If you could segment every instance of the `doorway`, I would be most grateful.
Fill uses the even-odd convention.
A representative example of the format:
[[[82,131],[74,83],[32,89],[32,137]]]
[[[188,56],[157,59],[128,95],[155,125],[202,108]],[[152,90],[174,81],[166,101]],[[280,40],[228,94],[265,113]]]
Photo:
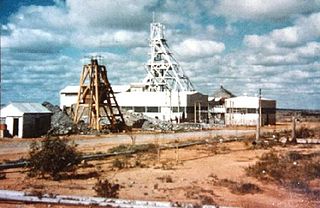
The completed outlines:
[[[19,126],[19,119],[18,118],[14,118],[13,121],[13,135],[11,136],[18,136],[19,128],[18,130]]]

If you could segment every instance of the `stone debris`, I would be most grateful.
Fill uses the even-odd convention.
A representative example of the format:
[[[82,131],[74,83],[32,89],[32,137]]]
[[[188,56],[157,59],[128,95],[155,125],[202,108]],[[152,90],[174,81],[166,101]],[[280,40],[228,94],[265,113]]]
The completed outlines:
[[[69,134],[76,133],[78,132],[78,128],[77,125],[74,124],[71,118],[56,105],[54,105],[48,102],[45,102],[41,104],[53,113],[51,119],[51,127],[49,131],[48,132],[49,135],[65,135]]]
[[[186,131],[197,130],[205,128],[208,128],[207,124],[184,123],[177,124],[176,121],[163,121],[157,118],[153,118],[146,116],[141,113],[136,113],[129,111],[123,111],[124,118],[127,125],[132,127],[133,128],[141,128],[142,130],[149,131]]]
[[[125,122],[128,127],[136,128],[140,128],[145,131],[188,131],[197,130],[205,128],[209,128],[208,124],[183,123],[177,124],[176,121],[163,121],[157,118],[153,118],[146,116],[141,113],[136,113],[129,111],[122,110]],[[68,113],[60,109],[59,105],[54,105],[48,102],[44,102],[42,105],[44,106],[53,113],[51,120],[51,127],[49,131],[48,130],[48,135],[63,135],[76,134],[96,135],[102,133],[110,133],[110,130],[106,129],[99,131],[89,128],[85,122],[81,121],[76,125],[68,114]]]

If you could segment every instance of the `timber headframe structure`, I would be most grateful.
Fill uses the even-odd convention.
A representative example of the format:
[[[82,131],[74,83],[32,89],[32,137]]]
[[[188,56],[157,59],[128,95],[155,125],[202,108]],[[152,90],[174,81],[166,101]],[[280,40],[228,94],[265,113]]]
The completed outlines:
[[[114,93],[110,84],[107,77],[107,71],[105,65],[99,65],[97,59],[91,58],[91,63],[83,66],[83,68],[80,79],[80,88],[78,94],[77,101],[74,113],[74,122],[77,123],[82,120],[89,124],[90,128],[98,130],[105,128],[111,129],[113,131],[117,131],[124,130],[126,126],[124,119],[119,106],[114,95]]]

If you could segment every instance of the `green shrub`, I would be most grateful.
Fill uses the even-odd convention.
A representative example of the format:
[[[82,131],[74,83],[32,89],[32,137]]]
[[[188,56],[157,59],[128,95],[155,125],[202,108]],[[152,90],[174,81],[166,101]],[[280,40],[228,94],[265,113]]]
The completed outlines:
[[[57,138],[46,138],[40,145],[34,141],[30,146],[29,159],[29,176],[36,176],[40,175],[43,177],[47,175],[51,176],[54,180],[58,180],[63,172],[72,171],[74,170],[76,166],[80,163],[81,159],[81,155],[77,152],[74,145],[70,145],[64,140]]]

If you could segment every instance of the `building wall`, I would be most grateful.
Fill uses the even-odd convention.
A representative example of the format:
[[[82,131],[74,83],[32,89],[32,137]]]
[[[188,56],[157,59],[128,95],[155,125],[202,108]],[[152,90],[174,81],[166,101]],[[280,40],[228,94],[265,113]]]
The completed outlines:
[[[67,108],[71,107],[71,105],[76,103],[77,101],[77,94],[73,93],[61,93],[60,96],[60,108],[63,109],[65,108],[63,107],[67,107]]]
[[[47,133],[50,128],[51,124],[51,114],[43,114],[45,113],[40,114],[32,113],[24,114],[23,119],[24,120],[23,125],[23,132],[22,137],[25,138],[38,137]]]
[[[259,102],[259,97],[250,97],[243,96],[227,99],[226,100],[226,104],[225,125],[257,125]],[[261,99],[261,125],[276,125],[276,100]]]
[[[192,122],[208,122],[208,96],[200,93],[196,93],[192,94],[189,94],[187,97],[187,104],[186,117],[187,121]]]
[[[10,135],[13,136],[14,120],[14,119],[18,119],[18,134],[17,136],[21,138],[23,134],[23,117],[21,116],[9,116],[5,118],[5,122],[7,125],[7,130],[8,130]]]

